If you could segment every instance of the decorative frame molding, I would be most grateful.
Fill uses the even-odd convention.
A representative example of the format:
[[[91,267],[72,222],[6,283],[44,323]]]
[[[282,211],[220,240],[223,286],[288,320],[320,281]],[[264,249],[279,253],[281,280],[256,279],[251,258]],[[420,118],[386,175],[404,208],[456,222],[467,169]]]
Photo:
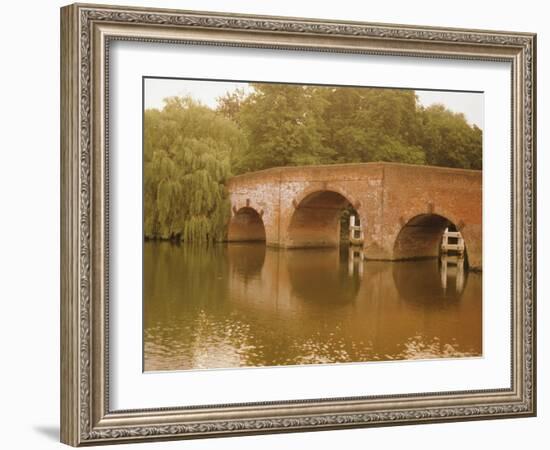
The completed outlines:
[[[536,291],[535,131],[536,39],[535,34],[333,21],[76,4],[61,9],[61,380],[61,441],[74,446],[133,441],[317,430],[337,428],[529,416],[536,415]],[[265,48],[461,59],[507,61],[512,65],[512,359],[512,384],[510,389],[313,400],[130,411],[110,411],[108,391],[108,208],[108,79],[109,43],[114,40],[129,40]]]

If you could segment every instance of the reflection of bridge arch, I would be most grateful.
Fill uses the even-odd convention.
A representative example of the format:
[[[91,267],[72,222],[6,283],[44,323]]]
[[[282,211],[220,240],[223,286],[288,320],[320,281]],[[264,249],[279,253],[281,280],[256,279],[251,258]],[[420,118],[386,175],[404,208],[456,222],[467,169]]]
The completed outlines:
[[[422,261],[403,261],[395,263],[392,267],[392,274],[395,285],[401,299],[412,305],[416,305],[423,308],[440,309],[446,307],[453,307],[455,301],[460,300],[465,289],[468,279],[468,272],[466,271],[461,275],[465,278],[459,283],[458,279],[457,266],[453,266],[453,274],[449,273],[449,279],[442,283],[442,260],[427,259]],[[411,270],[411,264],[414,264],[414,271]]]
[[[308,249],[290,251],[281,256],[287,267],[288,277],[293,296],[297,297],[306,302],[314,303],[318,306],[320,301],[324,302],[327,306],[338,307],[351,303],[356,300],[360,286],[360,277],[348,275],[346,264],[342,264],[342,259],[346,259],[347,255],[339,249],[330,248]]]
[[[290,248],[319,247],[335,247],[339,245],[341,233],[340,228],[342,211],[347,208],[352,208],[354,213],[360,215],[357,210],[358,204],[354,204],[343,191],[335,189],[327,189],[321,190],[317,189],[305,192],[293,202],[294,208],[287,231],[286,246]]]
[[[264,224],[260,213],[253,208],[248,206],[236,210],[229,223],[228,232],[228,241],[266,241],[266,233]]]
[[[226,250],[232,277],[235,274],[239,275],[245,283],[250,279],[257,279],[261,274],[265,262],[266,254],[266,246],[259,243],[236,243],[228,246]]]
[[[398,233],[394,241],[393,256],[395,260],[413,259],[439,256],[441,239],[446,228],[452,231],[458,231],[457,225],[448,217],[440,214],[428,213],[422,213],[415,216],[406,221]],[[467,256],[467,247],[465,253]]]

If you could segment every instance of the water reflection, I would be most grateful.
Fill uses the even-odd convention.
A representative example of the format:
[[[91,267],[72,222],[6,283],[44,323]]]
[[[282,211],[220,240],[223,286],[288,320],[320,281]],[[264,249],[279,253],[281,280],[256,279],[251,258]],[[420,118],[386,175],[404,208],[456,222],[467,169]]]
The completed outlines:
[[[364,253],[362,247],[350,246],[347,251],[348,251],[348,275],[353,276],[356,271],[361,278],[364,272]]]
[[[295,250],[284,252],[272,252],[279,264],[283,263],[285,272],[288,272],[288,280],[281,279],[280,284],[288,286],[290,296],[308,304],[313,302],[313,308],[318,309],[320,304],[341,306],[350,304],[356,300],[360,286],[360,279],[357,273],[350,276],[345,263],[346,254],[333,249],[309,249],[305,250]]]
[[[423,308],[439,308],[457,304],[465,290],[466,278],[463,265],[459,275],[459,266],[450,264],[446,257],[442,257],[439,261],[435,259],[418,260],[413,263],[400,261],[392,264],[392,273],[394,282],[400,297],[411,304],[417,304]],[[414,264],[414,270],[411,270],[411,264]]]
[[[459,272],[459,266],[434,260],[393,263],[361,260],[350,256],[348,250],[275,250],[260,244],[241,244],[219,245],[206,248],[146,242],[144,246],[144,370],[166,370],[367,361],[421,358],[473,356],[481,355],[481,274]]]
[[[462,292],[464,288],[465,278],[465,260],[462,255],[456,256],[451,256],[447,254],[442,254],[440,257],[440,272],[441,284],[444,290],[446,290],[449,283],[449,279],[454,282],[455,292],[458,294]]]

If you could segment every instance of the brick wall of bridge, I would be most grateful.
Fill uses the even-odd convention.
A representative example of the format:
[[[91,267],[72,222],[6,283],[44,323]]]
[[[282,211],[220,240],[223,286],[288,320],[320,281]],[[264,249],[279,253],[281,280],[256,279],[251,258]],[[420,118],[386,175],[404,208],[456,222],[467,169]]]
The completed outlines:
[[[238,176],[227,182],[234,218],[245,208],[253,208],[261,217],[265,226],[266,242],[269,246],[290,247],[316,247],[337,245],[339,238],[339,217],[342,206],[347,203],[352,205],[359,215],[365,238],[364,247],[366,257],[372,259],[393,260],[437,255],[439,238],[448,219],[460,230],[465,239],[470,266],[481,269],[482,257],[482,172],[478,171],[389,163],[353,164],[274,168]]]

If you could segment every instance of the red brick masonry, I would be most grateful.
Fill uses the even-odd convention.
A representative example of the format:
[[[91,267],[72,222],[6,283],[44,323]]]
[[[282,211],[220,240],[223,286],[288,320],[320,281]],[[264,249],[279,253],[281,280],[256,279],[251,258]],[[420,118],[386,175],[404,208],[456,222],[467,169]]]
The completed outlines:
[[[365,237],[364,246],[365,257],[371,259],[394,260],[437,256],[439,239],[444,228],[451,222],[460,230],[464,238],[470,267],[481,270],[482,262],[482,171],[391,163],[362,163],[318,166],[280,167],[239,175],[228,180],[227,187],[233,212],[228,237],[229,241],[266,240],[267,245],[289,248],[298,247],[322,247],[339,245],[340,210],[350,203],[359,214]]]

